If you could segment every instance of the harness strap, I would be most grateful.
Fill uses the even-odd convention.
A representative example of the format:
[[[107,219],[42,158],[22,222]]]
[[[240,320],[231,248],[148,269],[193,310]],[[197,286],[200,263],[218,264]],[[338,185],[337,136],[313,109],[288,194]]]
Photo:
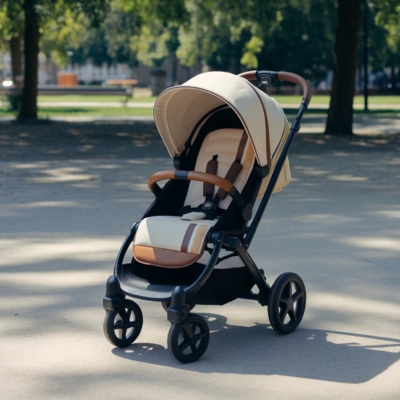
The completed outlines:
[[[213,199],[215,186],[208,183],[203,183],[203,196],[205,196],[205,202],[197,207],[193,208],[189,206],[182,207],[180,211],[185,218],[190,219],[207,219],[211,220],[215,218],[218,210],[218,205],[219,201],[225,199],[227,195],[226,191],[220,188],[218,190]],[[225,177],[226,180],[233,184],[242,170],[243,168],[241,162],[248,139],[247,135],[244,130],[237,150],[235,159],[232,163]],[[217,159],[219,155],[214,155],[211,160],[207,164],[205,172],[217,175],[218,163]]]
[[[243,132],[238,148],[235,160],[231,165],[225,177],[226,180],[233,184],[236,179],[243,168],[241,162],[248,139],[247,135],[243,130]],[[214,197],[218,198],[222,200],[226,198],[227,192],[219,187],[219,189]]]
[[[206,173],[212,174],[215,175],[217,174],[218,163],[217,159],[219,155],[214,155],[212,159],[213,160],[208,161],[206,168]],[[209,196],[213,197],[214,193],[214,185],[209,183],[203,183],[203,196],[207,197]]]

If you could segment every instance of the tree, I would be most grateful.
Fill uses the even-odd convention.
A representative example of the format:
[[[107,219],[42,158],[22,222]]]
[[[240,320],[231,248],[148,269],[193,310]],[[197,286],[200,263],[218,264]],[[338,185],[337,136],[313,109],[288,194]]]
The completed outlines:
[[[378,11],[375,17],[375,23],[387,32],[387,45],[389,52],[387,60],[391,68],[391,84],[394,91],[398,86],[398,81],[400,81],[400,32],[399,28],[400,24],[400,5],[397,0],[377,0],[378,6]],[[399,68],[398,77],[396,77],[395,70],[396,66]]]
[[[6,43],[11,56],[12,66],[11,64],[12,76],[12,80],[14,83],[18,83],[18,78],[22,73],[22,54],[21,50],[23,31],[23,16],[21,7],[10,0],[8,0],[5,5],[0,3],[0,40],[3,44]]]
[[[141,26],[141,19],[139,15],[132,13],[125,12],[121,7],[119,0],[113,0],[110,4],[109,11],[103,21],[96,27],[91,27],[87,17],[80,25],[84,27],[79,33],[77,40],[71,41],[68,36],[64,48],[68,47],[68,50],[74,52],[69,60],[73,63],[84,64],[91,61],[94,65],[100,66],[105,63],[109,65],[120,63],[126,63],[131,66],[137,66],[137,60],[136,54],[131,48],[130,43],[132,36],[138,34]]]
[[[37,119],[37,101],[38,63],[39,47],[40,29],[45,20],[51,17],[56,5],[62,8],[71,10],[77,16],[83,14],[87,15],[94,25],[98,24],[104,17],[108,6],[109,0],[87,0],[83,1],[73,0],[0,0],[0,6],[4,7],[20,7],[23,13],[24,27],[24,85],[21,98],[21,106],[19,111],[18,118],[22,120],[32,120]]]
[[[258,57],[259,65],[271,70],[285,70],[297,73],[312,81],[317,83],[326,77],[327,71],[333,69],[333,50],[335,37],[336,13],[336,0],[286,0],[278,3],[274,21],[263,24],[262,37],[264,45]]]
[[[274,1],[246,0],[241,2],[221,0],[187,0],[187,9],[190,15],[189,23],[179,28],[179,46],[177,50],[177,55],[181,63],[186,66],[190,66],[201,63],[214,70],[227,70],[238,74],[244,66],[248,68],[255,68],[259,65],[257,55],[261,50],[264,44],[262,37],[263,30],[267,30],[274,20],[276,7]]]
[[[18,118],[21,119],[37,119],[37,98],[38,66],[39,42],[39,18],[36,7],[35,0],[24,0],[23,6],[24,16],[24,86],[22,91],[21,102]]]
[[[136,30],[130,38],[130,47],[139,62],[150,67],[158,67],[162,65],[164,61],[172,55],[175,62],[175,53],[179,44],[178,37],[178,31],[180,26],[185,26],[188,21],[189,15],[186,8],[186,0],[142,0],[135,2],[128,0],[121,0],[122,10],[136,22]],[[176,70],[176,64],[174,61],[173,79],[175,82]]]
[[[355,92],[355,82],[357,62],[357,50],[361,16],[361,0],[338,0],[336,39],[334,59],[334,70],[329,111],[325,130],[325,134],[332,135],[352,135],[353,111],[353,100]]]

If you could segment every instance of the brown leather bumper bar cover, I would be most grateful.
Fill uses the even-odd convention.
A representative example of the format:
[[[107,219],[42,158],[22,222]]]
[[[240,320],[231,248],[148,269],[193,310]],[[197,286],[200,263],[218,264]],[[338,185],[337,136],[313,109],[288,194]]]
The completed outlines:
[[[298,75],[293,73],[280,71],[278,74],[278,79],[282,81],[288,81],[296,84],[302,87],[303,94],[303,98],[307,100],[307,105],[310,101],[312,96],[311,89],[309,83],[305,79]],[[254,71],[249,71],[238,75],[248,80],[257,80],[256,73],[255,69]]]
[[[183,179],[199,181],[212,184],[219,187],[228,192],[232,189],[233,186],[234,185],[227,180],[216,175],[201,172],[193,171],[188,171],[186,177],[182,174],[179,173],[184,171],[170,170],[156,172],[151,175],[148,180],[148,187],[153,192],[154,186],[157,182],[161,180],[174,179]]]

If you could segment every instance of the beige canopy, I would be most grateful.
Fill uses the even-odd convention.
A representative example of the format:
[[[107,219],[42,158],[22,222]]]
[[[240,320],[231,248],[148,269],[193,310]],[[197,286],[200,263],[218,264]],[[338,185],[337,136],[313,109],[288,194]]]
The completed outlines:
[[[232,108],[240,119],[252,143],[256,156],[257,162],[262,166],[271,165],[271,158],[281,143],[287,127],[287,121],[281,106],[272,98],[254,86],[245,78],[226,72],[207,72],[196,76],[183,84],[169,88],[162,92],[154,104],[154,119],[159,132],[171,157],[180,155],[184,149],[186,141],[201,118],[210,111],[219,106],[226,104]]]

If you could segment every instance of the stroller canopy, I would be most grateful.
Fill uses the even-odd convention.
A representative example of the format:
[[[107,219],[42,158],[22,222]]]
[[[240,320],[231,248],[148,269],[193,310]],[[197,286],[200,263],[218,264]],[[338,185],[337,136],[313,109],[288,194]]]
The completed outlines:
[[[154,104],[154,117],[157,128],[171,157],[179,156],[185,148],[185,143],[201,119],[209,112],[222,105],[227,105],[232,108],[241,121],[245,130],[251,141],[259,165],[263,166],[267,165],[271,166],[271,156],[280,144],[286,128],[286,118],[280,105],[272,98],[254,86],[246,79],[234,74],[223,72],[207,72],[196,76],[183,84],[169,88],[162,92]]]

